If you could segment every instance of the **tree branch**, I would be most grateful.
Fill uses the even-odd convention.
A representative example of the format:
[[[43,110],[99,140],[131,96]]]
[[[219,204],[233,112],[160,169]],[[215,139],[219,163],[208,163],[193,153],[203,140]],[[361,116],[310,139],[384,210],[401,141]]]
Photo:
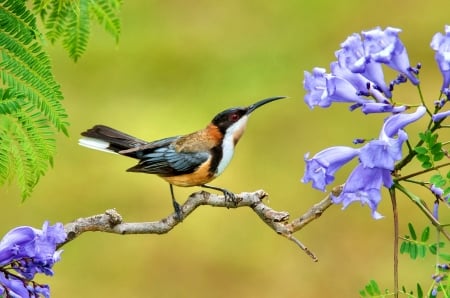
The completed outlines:
[[[314,261],[318,261],[317,257],[304,245],[292,235],[314,220],[320,217],[327,208],[332,205],[330,194],[321,201],[313,206],[305,213],[301,216],[289,222],[289,213],[285,211],[277,211],[264,204],[263,199],[269,195],[263,190],[259,190],[251,193],[247,192],[236,194],[237,204],[228,201],[223,195],[217,195],[202,191],[191,194],[181,208],[182,217],[186,218],[198,207],[202,205],[207,205],[215,207],[237,208],[242,207],[250,207],[259,217],[259,218],[278,234],[292,241],[308,255]],[[167,233],[181,222],[175,213],[173,213],[159,221],[131,223],[124,222],[122,216],[114,209],[110,209],[101,214],[79,219],[65,225],[65,230],[68,236],[64,242],[59,244],[60,247],[73,240],[85,232],[92,231],[106,232],[124,235],[127,234],[162,234]],[[335,195],[339,194],[341,190],[341,186],[337,186],[331,193]]]

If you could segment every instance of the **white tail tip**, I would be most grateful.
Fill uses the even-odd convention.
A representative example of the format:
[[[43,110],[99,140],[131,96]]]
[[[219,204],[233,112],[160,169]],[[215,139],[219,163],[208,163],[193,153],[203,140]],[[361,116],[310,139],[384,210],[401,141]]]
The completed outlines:
[[[85,147],[92,149],[106,152],[111,153],[117,153],[112,150],[108,149],[107,149],[110,145],[110,143],[105,141],[93,138],[88,137],[84,137],[80,139],[79,140],[78,144]]]

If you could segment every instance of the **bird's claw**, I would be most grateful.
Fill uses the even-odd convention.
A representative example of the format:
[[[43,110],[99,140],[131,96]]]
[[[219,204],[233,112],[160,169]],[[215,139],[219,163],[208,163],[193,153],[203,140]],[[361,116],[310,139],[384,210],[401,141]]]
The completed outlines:
[[[236,207],[239,203],[242,200],[236,196],[237,195],[225,189],[223,189],[223,193],[225,197],[225,201],[227,204],[230,203],[229,207]]]
[[[183,216],[182,212],[181,207],[178,202],[177,203],[174,199],[173,204],[173,205],[175,213],[176,219],[180,221],[180,222],[183,221]]]

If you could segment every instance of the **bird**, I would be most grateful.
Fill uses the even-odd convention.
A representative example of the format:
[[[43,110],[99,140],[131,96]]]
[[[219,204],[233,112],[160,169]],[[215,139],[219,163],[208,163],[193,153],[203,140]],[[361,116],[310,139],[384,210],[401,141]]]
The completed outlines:
[[[82,138],[79,139],[79,145],[92,149],[118,154],[136,159],[138,163],[126,170],[130,172],[137,172],[157,175],[169,183],[173,208],[178,218],[182,219],[181,208],[174,195],[173,185],[183,187],[197,186],[222,192],[226,199],[235,203],[235,195],[227,189],[207,184],[222,174],[229,164],[235,151],[235,147],[245,131],[249,115],[263,105],[286,97],[281,95],[264,99],[245,107],[233,107],[218,113],[206,127],[192,133],[165,138],[153,141],[145,141],[105,125],[96,125],[81,133]]]

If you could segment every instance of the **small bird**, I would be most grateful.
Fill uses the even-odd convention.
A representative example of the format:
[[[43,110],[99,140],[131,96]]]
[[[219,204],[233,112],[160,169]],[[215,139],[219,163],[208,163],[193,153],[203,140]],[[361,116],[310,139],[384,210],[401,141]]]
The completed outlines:
[[[84,136],[78,141],[80,145],[93,149],[122,155],[134,158],[140,161],[136,165],[128,169],[129,172],[139,172],[158,175],[169,183],[173,207],[177,215],[181,220],[181,209],[174,196],[173,185],[184,187],[199,186],[220,191],[224,194],[226,198],[236,203],[234,194],[223,188],[213,186],[206,184],[220,175],[231,161],[235,147],[245,130],[249,115],[259,107],[273,101],[285,98],[284,96],[277,96],[261,100],[247,107],[236,107],[228,109],[217,114],[205,128],[189,134],[171,137],[149,142],[134,137],[104,125],[97,125],[80,134]]]

